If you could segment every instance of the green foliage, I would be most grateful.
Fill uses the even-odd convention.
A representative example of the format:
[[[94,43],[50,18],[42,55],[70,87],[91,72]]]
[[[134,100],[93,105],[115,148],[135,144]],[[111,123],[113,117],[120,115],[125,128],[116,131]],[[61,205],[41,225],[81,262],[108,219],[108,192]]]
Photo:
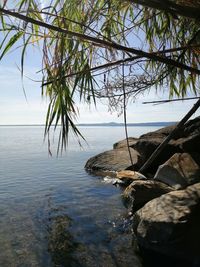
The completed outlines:
[[[146,33],[145,37],[150,51],[156,51],[162,50],[166,48],[183,47],[191,45],[199,44],[200,32],[200,23],[190,19],[183,17],[175,18],[173,14],[170,14],[166,12],[162,12],[157,10],[148,8],[144,8],[143,14],[145,15],[141,19],[141,25]],[[199,90],[199,77],[180,68],[176,68],[151,61],[147,63],[146,69],[150,69],[154,74],[155,70],[165,77],[166,82],[169,87],[169,96],[171,97],[176,96],[181,97],[185,97],[189,91],[189,88],[194,94],[198,94]],[[166,55],[167,57],[172,58],[181,63],[192,66],[196,69],[199,69],[200,64],[199,49],[189,48]],[[163,78],[158,82],[157,86],[163,85]],[[145,17],[150,19],[144,20]]]
[[[196,96],[199,92],[199,78],[198,71],[190,72],[181,66],[188,66],[199,71],[200,59],[200,28],[199,21],[172,13],[167,10],[154,9],[145,5],[145,1],[91,0],[53,0],[45,7],[40,4],[44,1],[30,0],[21,0],[9,5],[4,1],[5,5],[0,8],[0,19],[1,31],[4,36],[0,45],[0,59],[18,44],[21,49],[21,71],[23,77],[26,51],[30,45],[38,46],[42,53],[41,65],[42,73],[42,95],[49,99],[49,107],[47,112],[45,133],[48,137],[52,125],[57,126],[61,124],[60,136],[58,150],[66,147],[69,130],[72,129],[76,135],[82,137],[75,124],[78,113],[76,105],[77,99],[89,103],[96,103],[96,97],[102,95],[102,87],[107,90],[107,97],[112,90],[112,97],[119,93],[120,89],[112,86],[119,78],[119,67],[124,57],[127,59],[126,74],[130,76],[134,74],[134,81],[138,75],[138,83],[134,83],[134,87],[144,90],[154,86],[158,89],[168,89],[170,97],[176,96],[184,98],[191,90]],[[141,51],[155,54],[160,57],[159,61],[153,57],[138,56]],[[137,49],[137,61],[133,59],[134,51],[124,52],[126,47]],[[121,62],[112,68],[108,65],[114,61]],[[175,66],[171,61],[183,64],[179,67]],[[101,65],[102,72],[95,68]],[[143,2],[145,6],[136,3]],[[170,52],[164,51],[172,48]]]

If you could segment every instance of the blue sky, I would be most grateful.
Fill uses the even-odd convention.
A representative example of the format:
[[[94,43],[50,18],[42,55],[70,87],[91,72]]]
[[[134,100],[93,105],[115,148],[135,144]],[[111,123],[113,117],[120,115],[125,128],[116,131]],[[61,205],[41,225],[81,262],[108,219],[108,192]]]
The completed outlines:
[[[5,60],[0,63],[0,115],[0,124],[44,124],[48,101],[41,98],[41,91],[40,84],[27,79],[26,78],[24,83],[27,96],[27,102],[24,96],[21,79],[21,75],[16,65],[15,59],[13,57],[13,61],[8,64]],[[189,101],[170,103],[171,104],[154,105],[150,104],[146,105],[141,104],[144,101],[159,100],[168,98],[165,94],[156,95],[154,90],[150,93],[142,96],[128,106],[127,115],[128,122],[133,122],[166,121],[176,121],[181,119],[192,106],[195,101]],[[117,113],[110,114],[106,105],[99,103],[95,109],[94,106],[89,107],[80,103],[78,104],[79,110],[79,117],[78,122],[84,123],[103,122],[108,122],[112,121],[117,122],[122,122],[124,117],[120,116],[119,118]],[[37,70],[37,68],[31,65],[26,67],[25,76],[34,77]],[[200,111],[199,111],[194,115],[200,115]]]
[[[26,78],[25,86],[28,102],[24,97],[21,80],[20,73],[15,65],[5,66],[1,62],[0,69],[0,81],[1,85],[0,100],[0,124],[43,124],[45,121],[45,117],[47,106],[47,101],[41,98],[41,93],[40,84],[29,81]],[[137,122],[160,121],[175,121],[180,120],[183,116],[193,105],[194,101],[188,101],[168,104],[156,105],[143,105],[141,101],[162,99],[167,96],[159,97],[152,93],[143,97],[140,97],[136,102],[129,105],[127,113],[128,122]],[[112,121],[119,122],[123,122],[123,117],[118,117],[117,113],[110,114],[107,110],[107,106],[102,104],[97,104],[97,109],[79,103],[80,114],[78,122],[85,122],[89,123],[96,122],[108,122]],[[36,70],[32,67],[27,67],[27,74],[34,74]],[[200,111],[195,114],[200,116]]]
[[[20,52],[15,51],[7,55],[0,63],[0,125],[17,124],[44,124],[48,101],[41,98],[41,90],[40,83],[34,82],[27,78],[24,79],[24,83],[27,96],[27,102],[24,96],[22,85],[20,72],[17,66],[20,66]],[[155,94],[155,90],[152,88],[151,93],[140,96],[135,102],[129,104],[127,111],[127,121],[131,123],[138,122],[167,121],[178,121],[188,112],[195,102],[195,100],[158,105],[143,105],[142,101],[150,101],[168,99],[167,95],[163,93]],[[77,123],[112,122],[123,122],[123,116],[119,117],[117,113],[109,113],[106,105],[98,102],[96,110],[93,106],[89,107],[83,104],[77,103],[79,110],[79,117]],[[30,52],[25,65],[25,76],[31,77],[33,79],[38,79],[36,72],[40,69],[38,51],[34,51]],[[194,116],[200,115],[200,111],[197,111]],[[0,34],[0,40],[2,37]]]

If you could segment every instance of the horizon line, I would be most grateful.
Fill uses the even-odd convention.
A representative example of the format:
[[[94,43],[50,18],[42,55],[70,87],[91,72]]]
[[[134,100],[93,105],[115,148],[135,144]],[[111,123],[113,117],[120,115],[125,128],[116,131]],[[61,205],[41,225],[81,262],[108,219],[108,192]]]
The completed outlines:
[[[123,126],[125,125],[124,122],[102,122],[98,123],[92,122],[94,123],[77,123],[76,126],[96,126],[100,125],[101,126],[105,125],[112,126]],[[135,126],[145,124],[145,125],[150,124],[170,124],[177,123],[177,121],[151,121],[149,122],[141,122],[127,123],[127,125],[132,126],[130,125]],[[45,126],[45,124],[36,124],[32,123],[34,124],[0,124],[0,126]],[[56,126],[61,126],[60,124]],[[51,126],[55,126],[54,124]]]

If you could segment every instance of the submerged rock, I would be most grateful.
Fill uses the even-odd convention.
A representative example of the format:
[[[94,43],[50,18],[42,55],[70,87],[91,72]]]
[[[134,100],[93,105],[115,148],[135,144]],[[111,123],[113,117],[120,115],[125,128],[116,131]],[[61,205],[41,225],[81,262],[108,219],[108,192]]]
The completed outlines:
[[[165,183],[171,186],[176,189],[182,189],[189,185],[193,184],[197,182],[200,182],[200,166],[198,161],[200,161],[200,155],[196,154],[180,153],[176,153],[167,161],[162,165],[160,166],[159,167],[155,175],[154,179]]]
[[[184,190],[173,191],[166,194],[147,203],[145,206],[135,213],[134,218],[133,229],[139,244],[143,248],[161,253],[167,255],[180,258],[186,258],[198,264],[193,266],[199,266],[200,262],[200,221],[200,215],[199,211],[200,205],[200,183],[197,183],[188,187]]]
[[[96,156],[93,157],[88,160],[85,166],[86,169],[92,171],[118,171],[127,169],[133,167],[137,168],[137,166],[139,162],[139,153],[133,149],[131,147],[131,153],[133,162],[133,166],[131,166],[131,163],[128,151],[127,149],[120,148],[122,149],[116,149],[108,151],[101,153]]]
[[[124,202],[126,206],[132,209],[132,212],[134,212],[142,207],[148,202],[153,199],[169,192],[173,190],[172,188],[161,182],[150,180],[138,180],[133,182],[124,190],[123,196]]]

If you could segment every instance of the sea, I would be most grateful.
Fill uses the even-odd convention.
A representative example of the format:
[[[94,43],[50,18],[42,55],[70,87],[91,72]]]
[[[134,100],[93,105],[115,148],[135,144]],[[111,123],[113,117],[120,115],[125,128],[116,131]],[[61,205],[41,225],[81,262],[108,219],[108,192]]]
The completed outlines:
[[[102,177],[87,173],[84,168],[85,163],[90,157],[107,150],[111,149],[114,143],[125,138],[124,128],[107,126],[80,126],[80,130],[87,142],[83,142],[81,147],[74,136],[70,134],[67,150],[60,155],[56,155],[57,141],[57,132],[51,142],[52,156],[49,155],[47,143],[44,139],[44,126],[0,126],[0,267],[47,267],[52,266],[61,267],[136,267],[145,266],[142,257],[137,253],[136,242],[133,237],[130,217],[122,202],[122,189],[111,184],[105,183]],[[137,126],[128,128],[129,136],[138,137],[147,132],[156,130],[162,126]]]

